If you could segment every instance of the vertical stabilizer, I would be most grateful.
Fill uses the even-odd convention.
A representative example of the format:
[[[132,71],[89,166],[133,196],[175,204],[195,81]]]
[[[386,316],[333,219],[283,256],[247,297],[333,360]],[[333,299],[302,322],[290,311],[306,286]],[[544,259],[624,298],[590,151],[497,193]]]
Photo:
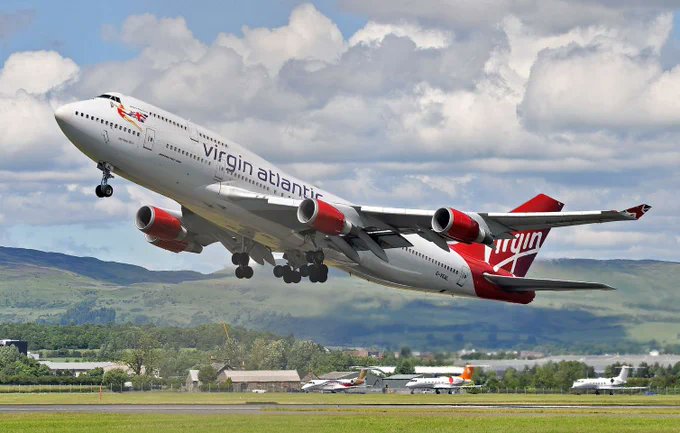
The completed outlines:
[[[484,261],[490,264],[496,272],[501,269],[523,278],[527,273],[532,263],[546,239],[550,229],[530,230],[512,233],[513,239],[497,239],[490,248],[481,244],[466,244],[460,243],[453,246],[454,250],[462,255]],[[562,210],[564,204],[544,194],[539,194],[510,212],[515,213],[550,212],[558,212]]]

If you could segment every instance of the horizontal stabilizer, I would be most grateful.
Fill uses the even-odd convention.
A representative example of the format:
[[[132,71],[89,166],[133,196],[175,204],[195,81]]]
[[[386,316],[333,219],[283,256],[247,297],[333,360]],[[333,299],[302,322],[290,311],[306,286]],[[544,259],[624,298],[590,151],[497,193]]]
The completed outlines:
[[[509,292],[542,291],[560,291],[583,290],[616,290],[606,284],[592,282],[570,281],[561,280],[528,278],[512,277],[488,274],[484,273],[484,277],[490,282]]]

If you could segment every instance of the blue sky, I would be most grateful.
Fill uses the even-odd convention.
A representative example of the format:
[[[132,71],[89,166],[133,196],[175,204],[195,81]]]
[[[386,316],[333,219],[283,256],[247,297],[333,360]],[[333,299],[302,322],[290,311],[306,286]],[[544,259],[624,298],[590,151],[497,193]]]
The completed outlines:
[[[26,12],[29,22],[1,45],[0,56],[4,59],[14,51],[54,49],[82,65],[130,58],[137,50],[104,38],[106,26],[117,28],[131,15],[150,13],[159,16],[183,16],[196,38],[208,44],[221,32],[240,34],[243,26],[254,27],[278,27],[287,23],[290,12],[302,1],[210,1],[206,0],[190,2],[176,0],[160,1],[139,0],[135,1],[96,2],[84,0],[74,0],[66,2],[42,1],[30,2],[8,0],[0,3],[0,12],[9,13]],[[349,36],[366,23],[367,19],[340,8],[336,1],[321,1],[314,4],[320,11],[333,19],[345,36]]]
[[[565,201],[569,210],[625,207],[642,202],[650,202],[655,209],[640,223],[560,230],[552,233],[542,257],[578,257],[680,260],[680,203],[675,199],[680,183],[680,59],[678,3],[648,4],[586,0],[570,6],[559,0],[516,2],[421,1],[416,8],[408,0],[281,1],[222,2],[216,1],[21,2],[8,0],[0,5],[0,243],[136,263],[153,268],[215,270],[230,262],[224,249],[213,245],[202,255],[174,255],[147,245],[132,223],[135,210],[144,203],[176,207],[171,201],[116,178],[116,197],[103,203],[91,194],[100,172],[61,135],[51,115],[56,106],[112,89],[136,96],[216,130],[296,174],[355,202],[390,206],[432,208],[449,205],[465,210],[494,211],[509,209],[541,191]]]

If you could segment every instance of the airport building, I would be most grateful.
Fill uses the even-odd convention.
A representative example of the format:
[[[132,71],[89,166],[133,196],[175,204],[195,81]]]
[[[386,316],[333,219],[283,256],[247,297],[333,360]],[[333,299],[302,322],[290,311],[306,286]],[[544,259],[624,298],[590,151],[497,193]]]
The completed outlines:
[[[39,361],[39,363],[46,366],[52,373],[61,375],[65,374],[69,374],[75,377],[98,368],[102,368],[104,372],[105,372],[115,369],[121,369],[127,372],[130,371],[129,367],[123,364],[111,362],[63,362],[43,361]]]
[[[231,370],[224,367],[218,370],[217,382],[224,384],[230,379],[235,392],[249,392],[257,390],[272,392],[290,392],[299,391],[301,387],[301,380],[299,375],[296,370]],[[201,383],[199,379],[199,370],[190,370],[185,382],[186,389],[189,391],[196,391],[200,390]]]

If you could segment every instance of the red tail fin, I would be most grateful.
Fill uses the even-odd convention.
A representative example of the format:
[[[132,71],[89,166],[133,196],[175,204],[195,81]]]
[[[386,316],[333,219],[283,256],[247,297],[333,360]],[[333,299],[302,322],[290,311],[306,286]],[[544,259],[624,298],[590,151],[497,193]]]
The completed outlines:
[[[520,277],[524,277],[541,247],[545,241],[550,229],[532,230],[511,233],[515,239],[502,239],[496,240],[491,249],[481,244],[457,244],[453,247],[456,252],[469,257],[488,262],[496,270],[503,269]],[[544,194],[539,194],[510,212],[516,213],[543,212],[560,212],[564,204]]]

